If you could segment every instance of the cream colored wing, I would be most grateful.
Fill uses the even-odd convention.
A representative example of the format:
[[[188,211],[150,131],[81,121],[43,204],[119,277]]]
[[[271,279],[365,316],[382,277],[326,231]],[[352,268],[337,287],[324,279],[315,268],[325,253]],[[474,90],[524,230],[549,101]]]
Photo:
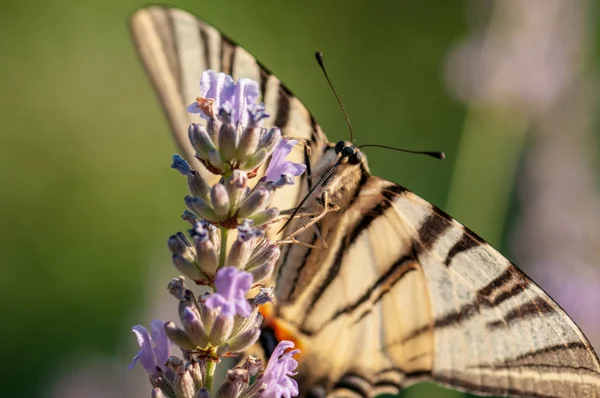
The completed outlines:
[[[305,140],[311,147],[311,164],[317,162],[327,141],[321,129],[312,116],[300,101],[247,51],[230,40],[213,27],[183,10],[158,6],[151,6],[137,11],[131,18],[131,32],[138,51],[169,119],[175,140],[185,158],[208,179],[213,178],[194,157],[194,152],[187,137],[188,126],[192,123],[205,123],[198,115],[188,113],[186,109],[199,95],[199,85],[202,72],[209,69],[230,74],[235,79],[242,77],[251,78],[259,82],[267,114],[271,115],[264,123],[265,127],[278,126],[284,135]],[[301,188],[305,190],[305,174],[302,184],[285,187],[285,193],[276,195],[275,206],[282,210],[294,208],[299,200]],[[303,148],[299,144],[289,159],[301,163],[305,162]]]
[[[302,293],[279,309],[282,325],[298,332],[306,352],[301,359],[301,391],[315,395],[327,391],[330,397],[372,397],[384,392],[394,393],[416,381],[427,379],[458,389],[480,394],[538,397],[600,397],[600,366],[597,357],[582,332],[557,304],[527,277],[494,249],[455,220],[411,192],[393,183],[369,176],[359,187],[359,192],[338,219],[326,219],[321,228],[330,248],[326,251],[307,250],[303,253],[305,264],[294,271],[296,281],[307,280],[300,274],[316,262],[318,267],[311,280],[296,287]],[[284,263],[279,277],[282,281],[292,266]],[[279,293],[284,298],[289,291],[283,289]]]

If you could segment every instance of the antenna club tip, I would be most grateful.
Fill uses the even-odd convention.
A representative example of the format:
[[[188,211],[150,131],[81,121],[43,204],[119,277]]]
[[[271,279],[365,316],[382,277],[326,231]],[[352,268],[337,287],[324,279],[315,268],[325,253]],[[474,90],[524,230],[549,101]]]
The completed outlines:
[[[444,152],[439,152],[439,156],[437,157],[441,160],[443,160],[447,157],[446,156]]]
[[[316,53],[315,51],[315,56],[318,62],[321,63],[323,59],[323,52],[319,51],[317,51]]]

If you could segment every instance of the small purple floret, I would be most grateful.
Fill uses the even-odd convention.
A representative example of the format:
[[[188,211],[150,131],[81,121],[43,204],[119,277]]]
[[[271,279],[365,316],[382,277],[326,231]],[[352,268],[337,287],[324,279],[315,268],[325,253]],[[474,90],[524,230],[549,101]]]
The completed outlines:
[[[261,381],[267,385],[266,389],[262,393],[262,398],[288,398],[299,395],[298,385],[296,381],[291,377],[298,373],[294,371],[299,363],[292,356],[300,352],[298,349],[286,352],[284,351],[294,347],[294,342],[283,340],[277,346],[273,352],[269,360]]]
[[[286,161],[286,157],[291,153],[292,148],[299,142],[294,140],[280,139],[274,151],[270,162],[266,171],[266,181],[276,182],[283,178],[286,183],[291,181],[293,185],[293,179],[290,179],[290,176],[294,177],[299,176],[305,171],[306,167],[304,164],[295,163],[290,161]]]
[[[212,309],[221,308],[220,314],[227,316],[234,316],[236,313],[244,317],[248,317],[251,313],[252,309],[245,296],[252,285],[253,279],[251,274],[231,266],[220,269],[217,273],[214,283],[216,287],[216,292],[206,299],[205,304],[208,308]]]
[[[157,319],[151,322],[151,337],[146,328],[140,325],[135,326],[131,329],[136,335],[138,343],[141,348],[128,367],[130,370],[139,361],[148,374],[152,376],[158,376],[158,368],[164,370],[164,366],[167,360],[171,355],[173,344],[168,338],[164,329],[165,321]]]
[[[206,70],[202,75],[200,85],[200,97],[215,100],[214,107],[217,112],[222,109],[231,113],[233,123],[241,122],[245,126],[251,120],[257,123],[264,118],[264,111],[262,106],[256,103],[259,96],[259,84],[251,79],[245,78],[239,79],[236,84],[230,76],[223,73],[218,73],[212,70]],[[205,119],[209,119],[211,115],[205,115],[196,101],[188,106],[188,111],[192,113],[197,113]]]
[[[253,228],[251,220],[246,219],[237,227],[238,233],[238,239],[242,241],[248,241],[253,238],[259,238],[264,236],[264,232],[257,228]]]

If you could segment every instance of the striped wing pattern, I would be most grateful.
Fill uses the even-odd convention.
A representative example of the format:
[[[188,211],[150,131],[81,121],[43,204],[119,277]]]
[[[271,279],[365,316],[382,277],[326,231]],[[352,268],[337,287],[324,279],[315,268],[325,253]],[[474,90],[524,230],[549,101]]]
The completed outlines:
[[[558,305],[502,255],[448,215],[399,185],[369,175],[366,161],[356,166],[341,165],[318,193],[329,192],[330,201],[342,209],[325,217],[318,226],[329,249],[319,250],[296,245],[284,250],[276,281],[278,323],[295,332],[304,344],[298,379],[304,396],[369,397],[385,392],[395,392],[417,380],[432,380],[455,388],[482,394],[540,397],[600,397],[600,363],[583,334]],[[280,127],[285,135],[307,140],[311,148],[315,179],[324,174],[336,160],[332,147],[309,112],[276,77],[258,63],[254,57],[213,28],[183,10],[154,6],[136,11],[130,24],[136,46],[164,108],[181,151],[197,170],[204,172],[186,138],[189,123],[203,121],[184,109],[198,96],[200,75],[206,68],[229,73],[235,78],[249,77],[259,81],[270,124]],[[279,209],[293,208],[307,189],[305,181],[287,188],[287,195],[277,195]],[[318,237],[309,229],[299,238],[315,243]],[[291,153],[297,162],[304,161],[301,150]]]
[[[304,259],[305,263],[293,272],[294,285],[286,282],[286,269],[281,270],[278,281],[278,298],[284,301],[298,291],[303,292],[279,309],[280,315],[308,341],[307,347],[329,347],[325,352],[309,353],[303,362],[302,381],[307,385],[324,384],[332,397],[372,397],[384,392],[394,393],[416,381],[427,379],[455,388],[484,395],[543,397],[600,397],[600,364],[591,346],[577,326],[553,300],[503,256],[472,232],[443,212],[401,186],[376,177],[362,177],[353,199],[337,219],[332,215],[320,225],[329,246],[328,254],[295,247],[289,256]],[[318,261],[317,273],[309,269]],[[312,274],[311,278],[303,278],[303,271]]]
[[[151,6],[137,11],[132,17],[130,26],[135,45],[159,97],[170,123],[176,143],[186,159],[210,181],[215,179],[194,157],[194,151],[187,137],[188,126],[192,123],[205,123],[198,115],[188,113],[186,109],[199,95],[199,85],[202,72],[209,69],[230,74],[235,79],[242,77],[252,78],[260,83],[266,111],[271,117],[265,120],[264,127],[278,126],[284,135],[305,140],[311,146],[311,163],[316,162],[323,146],[328,143],[320,127],[306,108],[280,81],[243,48],[235,44],[216,29],[183,10],[158,6]],[[306,191],[306,184],[304,180],[301,184],[285,187],[286,194],[276,196],[274,205],[280,209],[289,209],[294,207],[302,190]],[[290,154],[290,161],[304,162],[303,149],[299,146]]]

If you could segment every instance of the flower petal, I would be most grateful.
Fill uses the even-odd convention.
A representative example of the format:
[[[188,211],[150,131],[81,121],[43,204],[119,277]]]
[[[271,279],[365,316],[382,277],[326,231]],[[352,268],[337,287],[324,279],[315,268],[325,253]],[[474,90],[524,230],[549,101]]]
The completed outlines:
[[[241,78],[235,86],[235,92],[231,99],[231,106],[233,113],[233,117],[234,121],[238,121],[247,126],[249,119],[249,112],[254,111],[256,99],[259,97],[259,87],[257,82],[247,78]]]
[[[129,366],[130,370],[138,360],[149,375],[156,375],[156,361],[154,355],[152,344],[152,339],[149,334],[147,329],[140,325],[135,325],[132,329],[137,338],[138,343],[141,348],[130,364]]]
[[[281,176],[285,174],[293,176],[299,176],[305,171],[306,167],[304,164],[295,163],[286,160],[286,158],[290,153],[292,149],[298,142],[294,140],[280,139],[272,155],[271,161],[270,161],[266,171],[266,180],[274,182],[279,180]]]
[[[157,366],[163,367],[166,362],[171,355],[173,344],[166,334],[164,326],[167,322],[163,320],[157,319],[151,322],[151,326],[152,338],[155,344],[154,353],[155,358]]]
[[[294,347],[294,343],[289,341],[283,340],[277,346],[274,350],[269,360],[261,381],[267,385],[261,396],[264,398],[276,398],[296,396],[299,394],[298,385],[296,381],[291,377],[297,373],[293,372],[298,364],[292,357],[300,350],[284,351]]]

